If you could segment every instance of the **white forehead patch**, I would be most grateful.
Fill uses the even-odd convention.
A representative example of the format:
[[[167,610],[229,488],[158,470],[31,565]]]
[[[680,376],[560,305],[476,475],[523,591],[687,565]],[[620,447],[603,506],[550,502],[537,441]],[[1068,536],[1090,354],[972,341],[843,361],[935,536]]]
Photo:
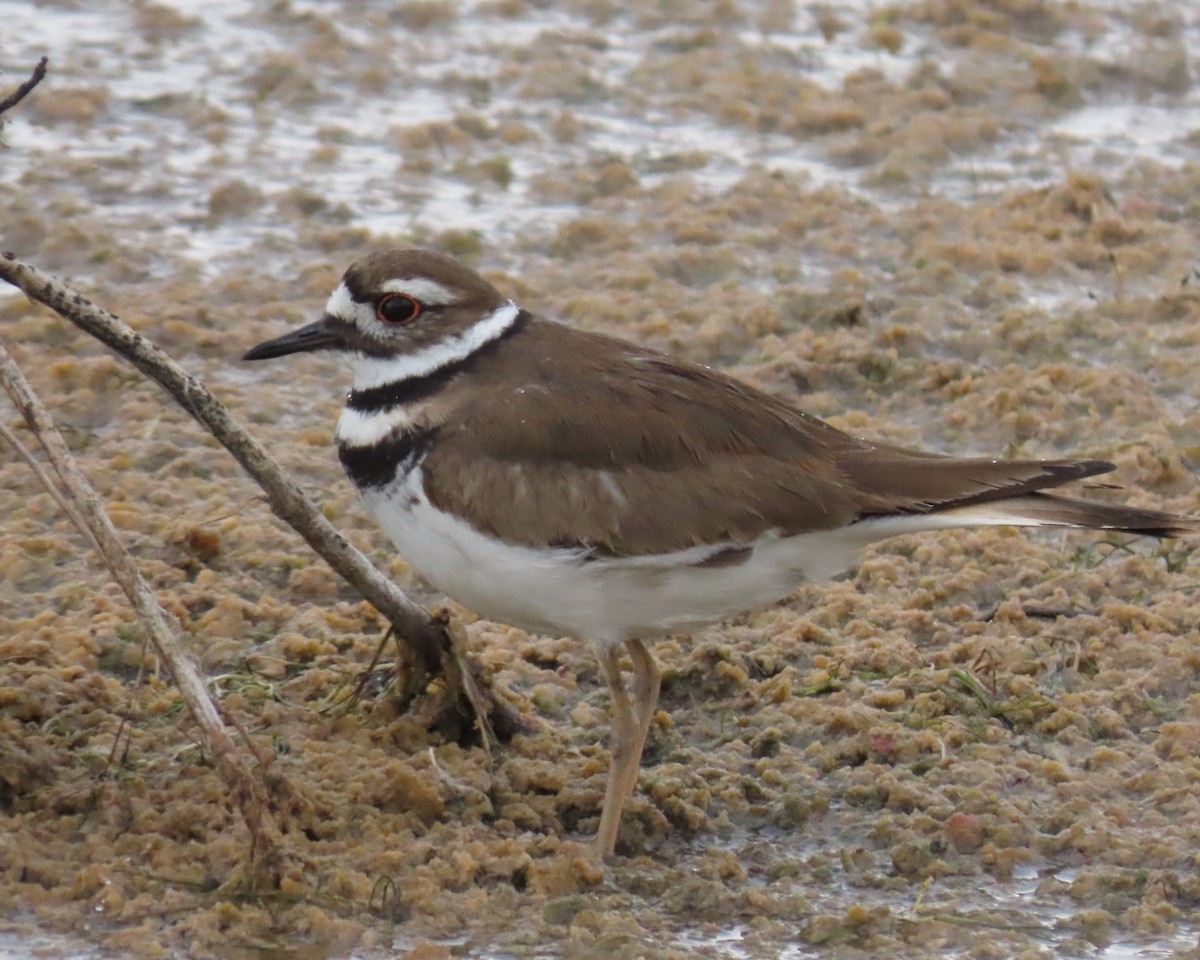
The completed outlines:
[[[374,311],[372,305],[355,302],[344,282],[333,291],[326,304],[325,310],[326,314],[334,316],[353,324],[364,330],[369,330],[374,320]]]
[[[392,279],[383,284],[381,288],[382,292],[405,294],[411,297],[420,303],[436,306],[443,306],[455,303],[458,297],[454,292],[436,281],[423,277],[415,277],[404,279]]]

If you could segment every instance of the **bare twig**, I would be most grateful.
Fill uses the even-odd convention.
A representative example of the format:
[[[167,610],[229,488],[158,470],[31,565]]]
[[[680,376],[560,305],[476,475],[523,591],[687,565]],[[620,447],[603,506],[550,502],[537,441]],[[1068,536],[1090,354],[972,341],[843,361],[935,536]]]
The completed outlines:
[[[270,889],[278,885],[283,860],[282,837],[269,809],[269,799],[263,786],[244,766],[196,666],[184,646],[179,625],[160,604],[152,589],[139,574],[132,556],[122,542],[95,491],[74,460],[59,432],[6,348],[0,342],[0,383],[45,451],[61,483],[62,499],[70,503],[66,513],[96,545],[101,558],[129,599],[160,656],[167,665],[198,726],[202,740],[250,830],[254,846],[253,878],[256,885]],[[54,485],[44,471],[37,471],[40,481]]]
[[[222,443],[261,486],[274,513],[300,533],[313,549],[392,624],[398,637],[416,654],[425,673],[444,673],[457,699],[465,698],[479,723],[498,710],[504,715],[492,718],[509,731],[520,726],[515,714],[497,698],[488,704],[474,677],[457,637],[401,591],[340,535],[261,445],[240,426],[207,388],[166,354],[112,314],[96,306],[58,280],[17,259],[12,253],[0,254],[0,277],[124,356],[144,374],[158,383],[186,410]],[[408,685],[412,693],[425,681],[424,675]]]
[[[12,93],[0,101],[0,115],[15,106],[31,92],[42,80],[46,74],[48,58],[43,56],[35,67],[29,79],[25,81]]]
[[[10,445],[31,470],[44,488],[56,502],[64,514],[95,550],[100,553],[100,546],[88,527],[82,515],[76,508],[73,502],[64,496],[55,480],[49,476],[34,455],[4,423],[0,421],[0,434]]]
[[[395,632],[390,627],[382,636],[369,663],[360,676],[352,692],[343,700],[339,702],[330,701],[328,707],[322,707],[319,712],[336,707],[336,712],[334,716],[341,717],[347,715],[357,706],[367,686],[375,672],[376,667],[383,654],[388,641]],[[339,687],[337,692],[340,693],[343,688]]]
[[[174,399],[220,441],[263,488],[274,513],[299,531],[309,544],[373,604],[419,652],[425,666],[432,671],[440,668],[442,635],[426,611],[398,590],[337,532],[274,461],[264,447],[233,420],[226,409],[197,378],[190,375],[168,355],[109,312],[97,307],[56,279],[6,253],[0,256],[0,277],[23,290],[32,300],[40,301],[129,360],[143,373],[160,384]]]

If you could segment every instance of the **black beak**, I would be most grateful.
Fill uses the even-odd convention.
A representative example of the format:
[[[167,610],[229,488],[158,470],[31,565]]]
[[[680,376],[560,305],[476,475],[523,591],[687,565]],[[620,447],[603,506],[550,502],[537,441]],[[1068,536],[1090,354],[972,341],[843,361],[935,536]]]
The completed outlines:
[[[251,361],[275,358],[296,353],[335,349],[345,349],[346,345],[345,341],[332,325],[330,316],[325,316],[319,320],[286,334],[259,344],[247,352],[241,359]]]

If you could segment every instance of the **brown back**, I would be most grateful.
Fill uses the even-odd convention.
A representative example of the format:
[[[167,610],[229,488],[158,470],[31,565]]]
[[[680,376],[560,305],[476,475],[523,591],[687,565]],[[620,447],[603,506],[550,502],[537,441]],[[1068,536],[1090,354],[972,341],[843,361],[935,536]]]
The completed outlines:
[[[599,555],[640,556],[718,542],[748,543],[770,530],[786,535],[841,527],[869,515],[925,512],[1026,493],[1110,470],[1102,461],[1004,461],[950,458],[862,441],[746,385],[707,368],[679,363],[626,342],[536,320],[472,368],[470,379],[453,381],[439,399],[438,440],[423,463],[426,489],[435,506],[461,514],[479,530],[513,543],[587,548]]]

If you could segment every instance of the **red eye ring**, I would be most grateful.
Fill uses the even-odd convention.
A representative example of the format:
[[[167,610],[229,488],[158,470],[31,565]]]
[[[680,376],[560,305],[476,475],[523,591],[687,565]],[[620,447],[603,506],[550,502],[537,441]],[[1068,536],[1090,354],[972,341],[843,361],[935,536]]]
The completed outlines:
[[[376,304],[376,317],[380,322],[390,325],[398,325],[409,322],[417,317],[421,311],[421,304],[414,298],[404,293],[391,293],[382,297]]]

